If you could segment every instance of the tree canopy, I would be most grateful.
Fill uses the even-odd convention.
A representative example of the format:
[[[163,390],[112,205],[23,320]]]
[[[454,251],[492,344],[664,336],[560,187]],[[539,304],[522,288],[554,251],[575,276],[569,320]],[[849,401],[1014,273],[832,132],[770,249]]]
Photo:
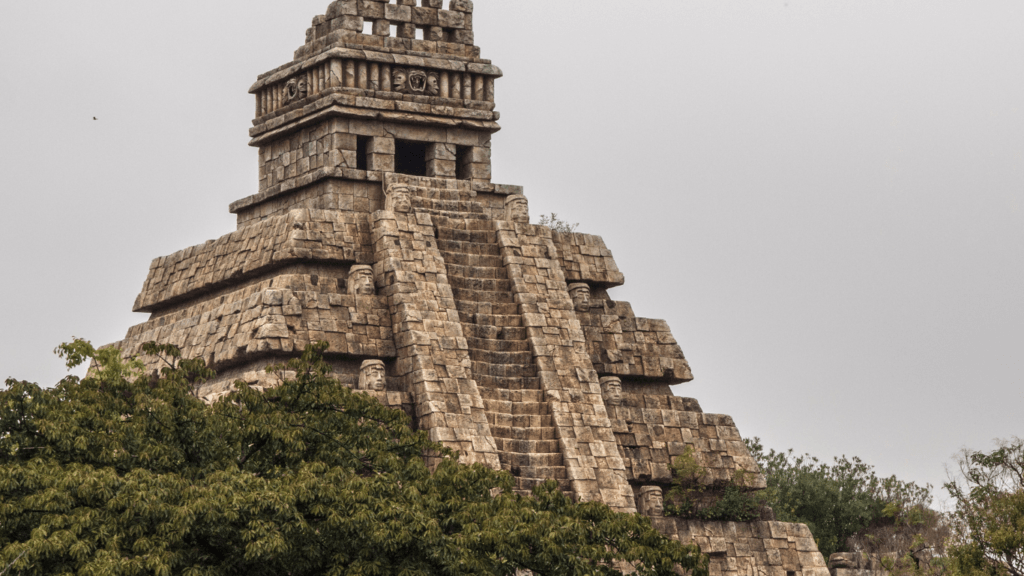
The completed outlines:
[[[513,476],[480,465],[460,465],[457,456],[410,428],[408,416],[337,383],[322,357],[326,343],[309,347],[302,356],[281,368],[297,374],[274,389],[259,391],[241,383],[223,400],[208,406],[194,395],[195,384],[214,375],[201,360],[182,360],[174,347],[149,345],[146,351],[169,359],[159,375],[144,374],[138,361],[123,361],[116,349],[96,349],[79,339],[58,349],[70,367],[94,360],[94,368],[83,380],[70,375],[51,389],[10,379],[0,395],[0,574],[118,576],[183,574],[187,576],[256,575],[455,575],[512,574],[523,568],[540,575],[618,574],[616,562],[632,563],[640,575],[672,575],[676,565],[707,576],[707,558],[695,547],[663,538],[642,515],[617,513],[598,502],[574,503],[549,483],[526,498],[513,493]],[[423,455],[436,456],[437,468],[429,469]]]
[[[964,450],[957,459],[958,468],[957,475],[944,486],[953,498],[955,508],[952,514],[953,535],[948,551],[954,573],[963,576],[1024,576],[1024,439],[1013,438],[997,442],[997,448],[991,452]]]
[[[911,482],[901,481],[894,476],[883,478],[877,476],[872,466],[857,458],[837,457],[829,464],[809,455],[796,456],[791,449],[786,452],[766,451],[758,438],[747,440],[747,445],[767,479],[766,502],[773,510],[777,520],[807,524],[825,558],[836,552],[852,551],[851,537],[865,535],[882,526],[903,526],[912,531],[923,525],[917,521],[926,519],[927,505],[931,502],[930,486],[923,487]],[[868,550],[872,552],[890,552],[885,550]],[[935,516],[927,516],[927,520],[935,520]]]

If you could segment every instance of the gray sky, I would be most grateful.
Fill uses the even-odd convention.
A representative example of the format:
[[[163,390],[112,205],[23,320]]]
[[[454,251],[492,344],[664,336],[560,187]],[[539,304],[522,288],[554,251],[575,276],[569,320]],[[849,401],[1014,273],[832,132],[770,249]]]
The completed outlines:
[[[1022,380],[1017,368],[1024,355],[1024,4],[1018,0],[637,0],[476,0],[476,43],[506,74],[496,90],[504,128],[494,139],[494,181],[525,185],[535,216],[551,211],[606,239],[628,281],[612,297],[630,301],[638,315],[668,319],[698,378],[676,392],[699,399],[706,411],[732,414],[744,435],[762,437],[768,446],[822,455],[858,455],[884,473],[938,485],[945,477],[943,466],[960,447],[988,448],[992,438],[1024,434]],[[257,191],[256,154],[246,143],[255,101],[246,91],[258,74],[289,61],[313,15],[324,13],[328,0],[181,2],[9,0],[0,4],[0,149],[2,312],[0,374],[52,385],[65,373],[51,349],[75,335],[109,343],[147,317],[129,312],[152,259],[234,230],[227,204]]]

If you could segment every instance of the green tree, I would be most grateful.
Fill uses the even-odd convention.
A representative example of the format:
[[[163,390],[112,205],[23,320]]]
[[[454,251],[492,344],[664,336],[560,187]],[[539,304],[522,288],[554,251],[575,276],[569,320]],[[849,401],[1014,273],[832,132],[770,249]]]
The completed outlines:
[[[617,561],[633,562],[641,575],[670,575],[678,564],[698,576],[707,576],[707,559],[695,548],[664,538],[640,515],[617,513],[597,502],[574,504],[550,483],[529,499],[514,494],[512,476],[477,465],[461,465],[454,454],[410,429],[407,416],[336,383],[322,357],[326,343],[312,346],[285,367],[298,375],[263,393],[238,382],[233,393],[210,407],[194,396],[195,384],[214,375],[201,360],[182,360],[174,347],[149,345],[146,352],[163,355],[169,362],[159,375],[145,375],[138,360],[123,362],[117,350],[95,350],[85,341],[76,341],[58,348],[70,367],[95,360],[95,368],[84,380],[70,375],[52,389],[10,379],[0,395],[0,573],[15,575],[161,576],[280,575],[447,575],[512,574],[526,568],[538,574],[619,574],[610,566]],[[438,464],[432,472],[422,455],[430,453]]]
[[[963,576],[1024,576],[1024,439],[1015,438],[997,441],[997,449],[990,452],[964,450],[957,459],[958,475],[943,486],[953,498],[955,509],[952,514],[953,537],[947,550],[954,573]]]
[[[747,522],[761,519],[764,514],[765,496],[762,491],[750,491],[743,488],[745,472],[739,470],[733,481],[723,486],[714,485],[709,482],[707,469],[698,463],[694,448],[690,445],[683,454],[673,459],[672,466],[673,475],[671,487],[665,495],[665,511],[667,515],[685,518],[719,521]]]
[[[919,506],[925,507],[931,502],[930,486],[921,487],[912,482],[904,482],[895,477],[881,478],[875,474],[873,467],[856,458],[837,457],[829,464],[809,455],[796,456],[792,450],[786,452],[766,451],[758,438],[746,441],[751,453],[766,476],[767,484],[767,503],[773,510],[778,520],[807,524],[815,538],[819,549],[826,558],[836,552],[850,551],[850,538],[865,531],[873,525],[896,522],[900,510],[909,510]]]

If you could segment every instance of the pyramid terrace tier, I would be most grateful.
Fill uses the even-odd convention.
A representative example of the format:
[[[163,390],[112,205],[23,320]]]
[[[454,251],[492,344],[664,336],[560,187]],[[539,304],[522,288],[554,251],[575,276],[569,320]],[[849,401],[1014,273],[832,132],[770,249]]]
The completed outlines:
[[[671,385],[692,381],[693,375],[688,362],[673,335],[666,321],[635,317],[631,305],[626,302],[618,302],[600,297],[606,292],[595,290],[596,299],[591,300],[589,310],[576,312],[585,334],[591,361],[599,373],[624,377],[637,377],[644,381],[661,381]],[[624,379],[624,386],[629,386]]]
[[[728,416],[703,413],[696,400],[668,395],[642,394],[625,394],[621,404],[607,407],[608,412],[620,451],[626,464],[628,480],[640,484],[656,483],[668,486],[672,480],[672,462],[692,449],[692,458],[707,472],[699,479],[703,484],[720,486],[732,484],[747,490],[766,489],[766,481],[748,450],[732,418]]]
[[[227,287],[234,289],[242,282],[265,275],[290,264],[313,260],[323,265],[332,264],[372,263],[372,249],[367,213],[330,210],[292,209],[213,240],[154,260],[134,307],[135,312],[161,312],[172,309],[176,305]]]
[[[701,551],[710,556],[710,576],[744,576],[756,574],[760,576],[829,576],[830,572],[807,525],[770,521],[740,522],[727,522],[692,520],[668,517],[654,517],[652,523],[661,533],[683,542],[693,542],[700,546]]]
[[[358,296],[344,293],[344,274],[332,275],[323,269],[310,274],[307,264],[284,269],[267,279],[249,283],[189,303],[174,310],[155,315],[148,321],[130,329],[125,339],[115,344],[126,355],[141,355],[148,369],[160,368],[160,359],[142,354],[142,346],[149,341],[177,345],[185,358],[203,358],[208,366],[220,371],[270,356],[285,357],[299,353],[309,344],[324,340],[330,344],[329,353],[335,356],[366,358],[394,358],[396,354],[391,318],[386,299],[381,296]]]

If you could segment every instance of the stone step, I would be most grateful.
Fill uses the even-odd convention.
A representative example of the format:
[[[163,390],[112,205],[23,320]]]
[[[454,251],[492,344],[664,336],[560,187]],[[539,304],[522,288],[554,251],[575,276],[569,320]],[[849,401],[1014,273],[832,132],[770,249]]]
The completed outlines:
[[[472,361],[472,372],[476,377],[485,376],[495,376],[507,378],[533,378],[537,376],[537,369],[535,365],[517,364],[497,364],[480,361]]]
[[[466,317],[478,314],[511,316],[520,317],[518,304],[512,303],[476,302],[467,300],[457,301],[456,305],[461,317],[466,315]],[[520,322],[517,326],[522,326]],[[525,332],[523,337],[525,339]]]
[[[440,240],[479,243],[496,243],[496,233],[492,230],[475,230],[457,229],[439,226],[437,229],[437,238]]]
[[[522,495],[527,496],[532,495],[533,489],[537,486],[543,485],[547,479],[519,477],[516,477],[515,492]],[[572,494],[572,488],[571,481],[567,479],[559,479],[555,481],[558,483],[559,490],[567,494]]]
[[[467,341],[471,349],[499,352],[529,352],[529,342],[525,340],[508,340],[467,337]]]
[[[477,302],[503,303],[508,304],[514,303],[514,296],[512,292],[479,290],[475,290],[464,288],[457,288],[453,286],[452,290],[456,300],[472,301]]]
[[[414,209],[451,213],[451,216],[446,215],[447,218],[456,219],[464,219],[472,217],[471,214],[484,214],[484,209],[481,203],[474,201],[466,201],[450,199],[435,199],[413,196],[411,203]]]
[[[548,404],[541,402],[514,402],[510,400],[505,400],[489,398],[484,398],[483,400],[485,411],[500,415],[514,416],[523,415],[549,415]]]
[[[510,439],[525,440],[553,440],[557,439],[556,429],[553,425],[553,417],[549,415],[543,416],[519,415],[503,415],[486,412],[489,422],[494,416],[495,422],[491,422],[492,436]],[[511,424],[505,424],[511,417]]]
[[[474,338],[496,340],[507,340],[514,341],[521,340],[525,341],[527,335],[525,327],[504,327],[472,323],[469,319],[469,313],[467,313],[465,322],[463,326],[464,335],[468,338]],[[463,313],[460,309],[460,318],[463,318]]]
[[[538,389],[534,390],[515,390],[485,387],[479,387],[481,397],[486,400],[489,399],[514,402],[545,402],[546,395],[543,390]]]
[[[516,476],[525,479],[541,479],[568,480],[568,474],[565,466],[522,466],[510,465],[508,469]]]
[[[492,351],[481,349],[475,349],[471,347],[470,351],[473,361],[495,365],[512,365],[532,366],[533,356],[532,352],[528,351],[520,351],[506,352]],[[517,373],[516,376],[532,376],[536,375],[535,373],[527,374]]]
[[[512,288],[510,279],[491,279],[469,278],[449,274],[448,275],[449,284],[455,289],[470,290],[476,292],[496,292],[507,293],[510,297],[513,296],[511,292]]]
[[[437,239],[439,249],[444,256],[448,253],[474,254],[493,256],[500,256],[500,247],[495,243],[480,243]]]
[[[469,266],[447,263],[447,274],[449,278],[455,277],[470,278],[508,280],[507,274],[504,268],[492,266]]]
[[[492,221],[480,221],[479,219],[439,216],[434,219],[434,223],[437,228],[445,228],[463,230],[495,231],[495,227]]]
[[[559,443],[557,439],[536,440],[532,440],[505,438],[495,438],[495,442],[499,450],[503,452],[528,453],[560,453]]]
[[[442,254],[446,264],[451,265],[453,264],[462,266],[485,267],[492,267],[499,268],[503,267],[503,261],[500,256],[473,254],[468,254],[457,252],[450,252]]]
[[[460,320],[464,323],[470,323],[484,326],[507,327],[522,328],[522,318],[518,315],[482,314],[464,313],[460,310]]]
[[[561,453],[528,453],[500,452],[499,458],[503,468],[507,466],[511,468],[528,469],[564,467],[564,459]]]
[[[494,376],[486,374],[473,373],[479,387],[517,391],[533,391],[541,389],[540,377],[510,377]]]
[[[417,211],[428,213],[434,218],[467,219],[475,219],[490,224],[490,220],[488,215],[484,213],[448,211],[428,208],[417,208]]]

